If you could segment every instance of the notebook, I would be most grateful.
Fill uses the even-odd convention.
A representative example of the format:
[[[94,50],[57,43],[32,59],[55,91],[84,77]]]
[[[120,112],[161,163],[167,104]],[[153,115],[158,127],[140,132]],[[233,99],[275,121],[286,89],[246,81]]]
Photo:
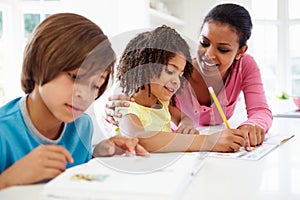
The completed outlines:
[[[293,137],[294,137],[294,134],[275,134],[267,133],[266,136],[265,140],[262,145],[253,148],[253,146],[251,152],[244,150],[246,149],[242,148],[237,152],[231,153],[226,153],[210,152],[209,155],[210,157],[225,158],[241,159],[246,160],[258,160],[260,159],[272,151],[279,146],[287,141]]]
[[[134,156],[130,157],[120,156],[97,158],[93,159],[87,163],[67,169],[66,171],[46,184],[43,191],[43,195],[60,198],[73,199],[83,198],[86,199],[179,199],[182,193],[192,179],[197,173],[203,165],[207,153],[197,153],[151,153],[149,157]]]

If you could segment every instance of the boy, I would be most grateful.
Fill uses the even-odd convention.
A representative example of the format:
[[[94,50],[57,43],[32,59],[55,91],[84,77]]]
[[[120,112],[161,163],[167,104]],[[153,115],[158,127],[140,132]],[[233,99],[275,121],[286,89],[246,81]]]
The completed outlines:
[[[26,96],[12,100],[0,108],[0,153],[1,157],[0,176],[0,189],[14,185],[35,183],[57,176],[69,167],[87,162],[92,156],[91,142],[93,127],[90,117],[84,112],[105,90],[109,82],[109,78],[113,76],[113,68],[115,56],[107,37],[97,25],[82,16],[69,13],[62,13],[53,15],[44,20],[35,30],[25,50],[21,78],[22,88]],[[139,144],[136,138],[126,138],[118,136],[100,143],[96,147],[94,156],[115,154],[114,146],[118,146],[128,152],[147,153]],[[108,152],[101,152],[104,148]]]

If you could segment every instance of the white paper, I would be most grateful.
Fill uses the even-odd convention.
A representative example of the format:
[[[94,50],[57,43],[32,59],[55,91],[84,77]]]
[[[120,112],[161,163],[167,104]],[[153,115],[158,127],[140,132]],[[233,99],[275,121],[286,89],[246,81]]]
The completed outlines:
[[[192,178],[202,166],[204,161],[204,156],[200,153],[168,153],[160,154],[152,154],[148,157],[143,157],[137,156],[129,157],[119,156],[93,159],[88,163],[71,168],[67,170],[59,176],[46,184],[43,193],[48,196],[73,199],[78,198],[103,199],[175,199],[179,198],[182,192],[186,187]]]
[[[252,149],[250,152],[245,150],[246,149],[242,148],[237,152],[231,153],[225,153],[211,152],[209,155],[210,157],[225,158],[241,159],[248,160],[258,160],[260,159],[269,153],[280,145],[288,140],[294,136],[293,134],[275,134],[267,133],[266,136],[265,140],[263,144]]]

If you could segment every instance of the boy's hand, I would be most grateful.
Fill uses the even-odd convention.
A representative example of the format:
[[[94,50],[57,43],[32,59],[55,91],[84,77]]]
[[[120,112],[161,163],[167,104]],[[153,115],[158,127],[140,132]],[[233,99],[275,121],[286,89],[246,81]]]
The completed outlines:
[[[121,135],[117,135],[115,136],[110,138],[102,141],[95,147],[93,155],[94,157],[105,156],[110,156],[118,154],[134,155],[138,155],[145,156],[149,155],[149,151],[148,153],[138,142],[138,138],[129,138]]]
[[[66,167],[66,162],[73,163],[73,159],[71,155],[64,147],[56,145],[40,145],[10,167],[6,170],[0,175],[1,185],[0,183],[0,188],[2,188],[14,185],[27,184],[35,183],[41,181],[45,179],[53,178],[65,171]]]

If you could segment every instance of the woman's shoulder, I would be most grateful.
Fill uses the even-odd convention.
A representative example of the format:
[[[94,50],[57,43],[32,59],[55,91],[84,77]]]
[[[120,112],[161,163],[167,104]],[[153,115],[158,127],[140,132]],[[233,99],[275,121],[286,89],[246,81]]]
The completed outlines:
[[[253,56],[249,54],[244,54],[240,59],[233,64],[233,68],[239,69],[239,71],[242,70],[242,71],[246,70],[247,72],[247,70],[256,69],[258,68],[258,66]]]
[[[245,64],[256,64],[256,62],[253,56],[249,54],[245,53],[240,59],[241,60],[237,61]]]

